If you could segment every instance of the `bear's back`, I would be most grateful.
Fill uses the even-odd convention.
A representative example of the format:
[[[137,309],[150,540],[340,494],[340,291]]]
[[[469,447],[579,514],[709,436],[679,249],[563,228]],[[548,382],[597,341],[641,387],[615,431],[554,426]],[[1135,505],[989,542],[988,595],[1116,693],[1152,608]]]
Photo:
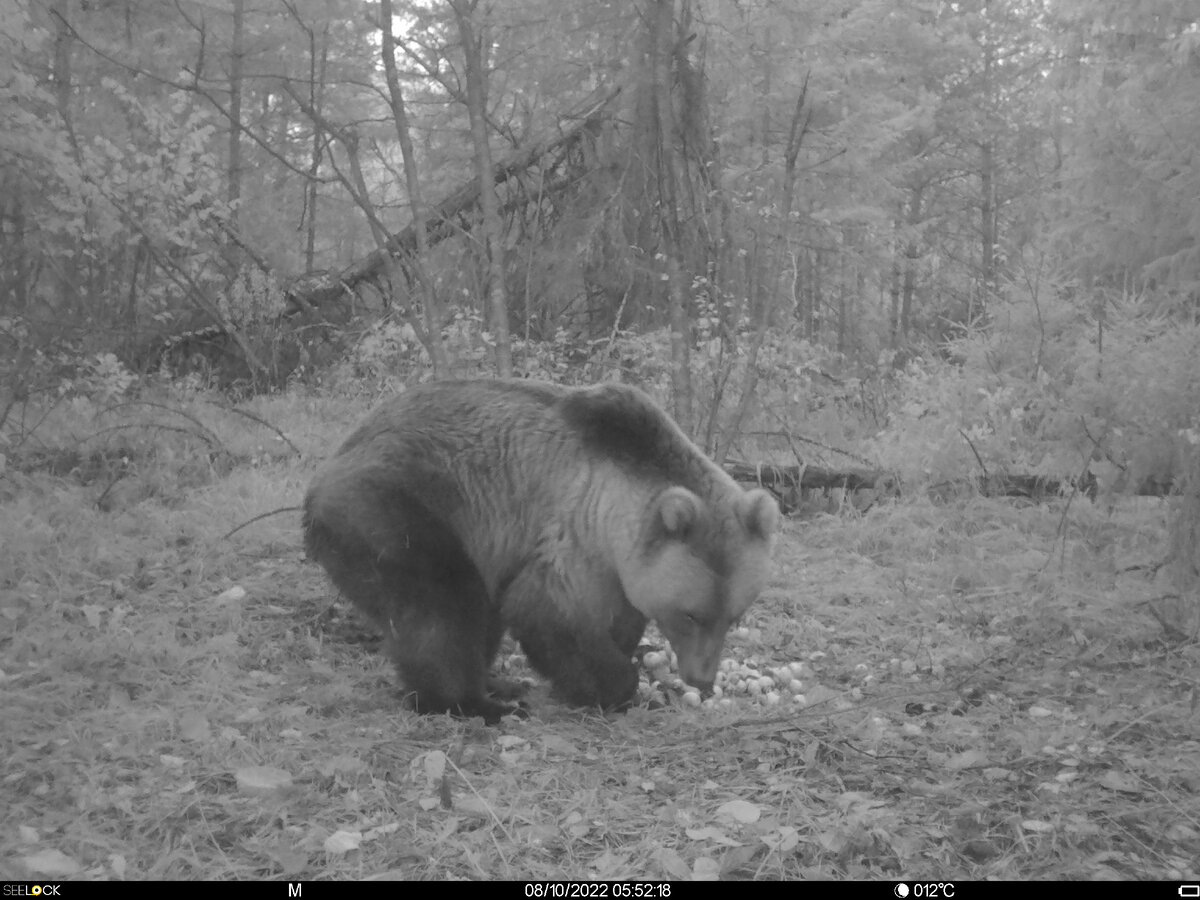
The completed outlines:
[[[647,394],[631,386],[611,382],[583,388],[568,388],[536,380],[442,380],[416,386],[380,405],[340,448],[337,455],[367,455],[377,464],[426,470],[434,483],[455,472],[457,482],[473,473],[515,476],[527,502],[539,486],[550,496],[562,481],[574,481],[580,474],[600,468],[619,471],[646,490],[677,485],[709,498],[739,489],[685,434]]]
[[[388,400],[372,411],[336,452],[341,456],[386,434],[388,442],[428,439],[465,448],[481,436],[501,437],[519,427],[546,420],[553,405],[566,393],[567,389],[546,383],[517,380],[480,380],[435,381],[415,386]]]

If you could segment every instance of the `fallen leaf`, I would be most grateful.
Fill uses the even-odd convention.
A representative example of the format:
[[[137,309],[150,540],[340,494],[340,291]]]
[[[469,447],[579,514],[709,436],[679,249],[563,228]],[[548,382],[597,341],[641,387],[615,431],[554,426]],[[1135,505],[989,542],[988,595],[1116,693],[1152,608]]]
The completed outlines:
[[[54,878],[66,878],[80,871],[80,866],[72,859],[57,849],[47,848],[21,858],[25,868],[30,875],[39,875]]]
[[[742,800],[732,800],[721,805],[717,810],[717,815],[729,817],[742,824],[751,824],[757,821],[761,814],[760,808],[751,802]]]
[[[708,857],[701,857],[696,859],[693,865],[691,877],[695,881],[719,881],[720,867],[716,860]]]
[[[433,750],[423,755],[422,764],[426,778],[431,781],[440,781],[444,774],[447,762],[447,758],[444,752],[439,750]]]
[[[781,826],[777,831],[760,836],[763,843],[771,850],[781,853],[787,853],[796,847],[799,842],[799,830],[792,826]]]
[[[952,770],[961,770],[984,765],[987,761],[986,754],[979,750],[967,750],[951,756],[945,763],[946,767]]]
[[[187,713],[180,718],[180,735],[184,740],[195,741],[201,741],[206,740],[210,737],[211,731],[207,718],[201,713]]]
[[[615,853],[607,848],[602,854],[593,861],[592,866],[601,878],[607,880],[619,879],[625,875],[628,868],[627,857],[623,854]]]
[[[655,857],[667,875],[676,880],[689,880],[692,876],[692,871],[683,858],[675,851],[669,848],[660,848],[654,853]]]
[[[1131,776],[1109,768],[1099,779],[1100,785],[1111,790],[1134,794],[1141,794],[1145,791],[1138,781]]]
[[[357,831],[338,830],[325,839],[323,846],[326,852],[336,855],[341,855],[354,850],[358,848],[362,840],[362,834]]]
[[[1033,833],[1049,833],[1054,831],[1054,826],[1048,822],[1040,820],[1030,820],[1026,819],[1021,824],[1023,829]]]
[[[288,772],[278,768],[267,766],[257,766],[239,769],[235,773],[235,779],[240,792],[249,796],[266,796],[283,791],[291,786],[293,782],[292,777]]]

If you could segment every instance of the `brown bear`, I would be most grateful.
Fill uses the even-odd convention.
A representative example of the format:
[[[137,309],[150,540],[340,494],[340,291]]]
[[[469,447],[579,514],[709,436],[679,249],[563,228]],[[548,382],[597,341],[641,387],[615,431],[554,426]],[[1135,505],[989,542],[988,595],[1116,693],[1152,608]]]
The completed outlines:
[[[497,719],[513,709],[487,676],[506,629],[517,639],[534,669],[550,679],[557,695],[573,705],[619,708],[636,694],[637,670],[632,658],[648,618],[656,622],[675,650],[682,679],[705,691],[714,681],[726,632],[754,600],[764,585],[779,514],[775,500],[764,490],[745,491],[691,442],[667,414],[639,389],[612,383],[577,389],[530,381],[437,381],[409,389],[371,413],[316,476],[303,505],[306,549],[326,569],[337,587],[378,624],[415,710]]]

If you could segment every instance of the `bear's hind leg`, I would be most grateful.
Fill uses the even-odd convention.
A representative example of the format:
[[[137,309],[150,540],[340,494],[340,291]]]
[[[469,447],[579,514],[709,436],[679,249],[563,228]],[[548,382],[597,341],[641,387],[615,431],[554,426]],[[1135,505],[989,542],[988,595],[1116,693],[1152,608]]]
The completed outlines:
[[[487,697],[487,674],[504,629],[482,579],[454,531],[396,485],[354,484],[348,495],[323,496],[310,504],[306,519],[306,541],[310,555],[325,567],[336,586],[382,629],[390,655],[409,694],[410,702],[420,712],[444,712],[466,716],[481,716],[493,723],[514,708]]]
[[[411,615],[405,615],[396,625],[396,633],[388,636],[388,649],[406,691],[406,701],[418,713],[445,713],[461,717],[481,716],[488,724],[495,724],[502,716],[517,711],[512,705],[494,700],[486,691],[486,672],[482,656],[471,652],[469,637],[448,627],[445,621],[435,617],[420,621]]]
[[[493,725],[504,715],[519,711],[512,705],[493,698],[489,670],[503,629],[481,579],[464,553],[456,565],[411,569],[394,590],[405,599],[396,605],[397,614],[388,624],[388,649],[407,691],[410,704],[420,713],[446,713],[465,717],[480,716]]]

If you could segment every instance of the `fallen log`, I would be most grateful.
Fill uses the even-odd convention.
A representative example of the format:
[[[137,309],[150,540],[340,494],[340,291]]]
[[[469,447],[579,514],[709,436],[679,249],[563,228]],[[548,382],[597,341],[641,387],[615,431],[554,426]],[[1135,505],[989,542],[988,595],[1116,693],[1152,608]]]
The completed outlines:
[[[896,483],[895,476],[889,473],[864,469],[833,470],[817,466],[781,466],[766,464],[757,465],[739,462],[726,463],[724,468],[735,480],[770,487],[829,490],[834,489],[858,490],[879,488],[888,489]]]
[[[798,490],[874,490],[891,495],[899,495],[903,489],[895,473],[863,468],[834,469],[812,465],[782,465],[729,462],[722,467],[737,481],[769,488],[781,497]],[[1080,477],[1059,478],[1048,476],[1017,473],[976,477],[972,479],[942,482],[929,488],[929,492],[944,496],[957,485],[975,490],[983,496],[1024,498],[1039,501],[1081,493],[1094,500],[1100,488],[1096,476],[1089,472]],[[1136,496],[1164,497],[1174,492],[1171,478],[1155,477],[1144,479],[1129,493]]]
[[[542,135],[496,162],[493,167],[493,180],[498,185],[560,155],[566,147],[578,141],[612,112],[612,104],[621,91],[621,87],[599,87],[561,116],[556,129]],[[402,230],[389,236],[384,247],[375,250],[336,273],[328,273],[316,282],[299,282],[287,295],[288,306],[283,315],[289,318],[357,288],[360,283],[374,279],[392,259],[409,257],[416,251],[416,231],[411,223]],[[430,246],[454,235],[471,229],[468,219],[475,209],[479,198],[478,180],[472,177],[443,199],[431,205],[424,221]],[[550,187],[572,183],[569,178],[550,182]]]

